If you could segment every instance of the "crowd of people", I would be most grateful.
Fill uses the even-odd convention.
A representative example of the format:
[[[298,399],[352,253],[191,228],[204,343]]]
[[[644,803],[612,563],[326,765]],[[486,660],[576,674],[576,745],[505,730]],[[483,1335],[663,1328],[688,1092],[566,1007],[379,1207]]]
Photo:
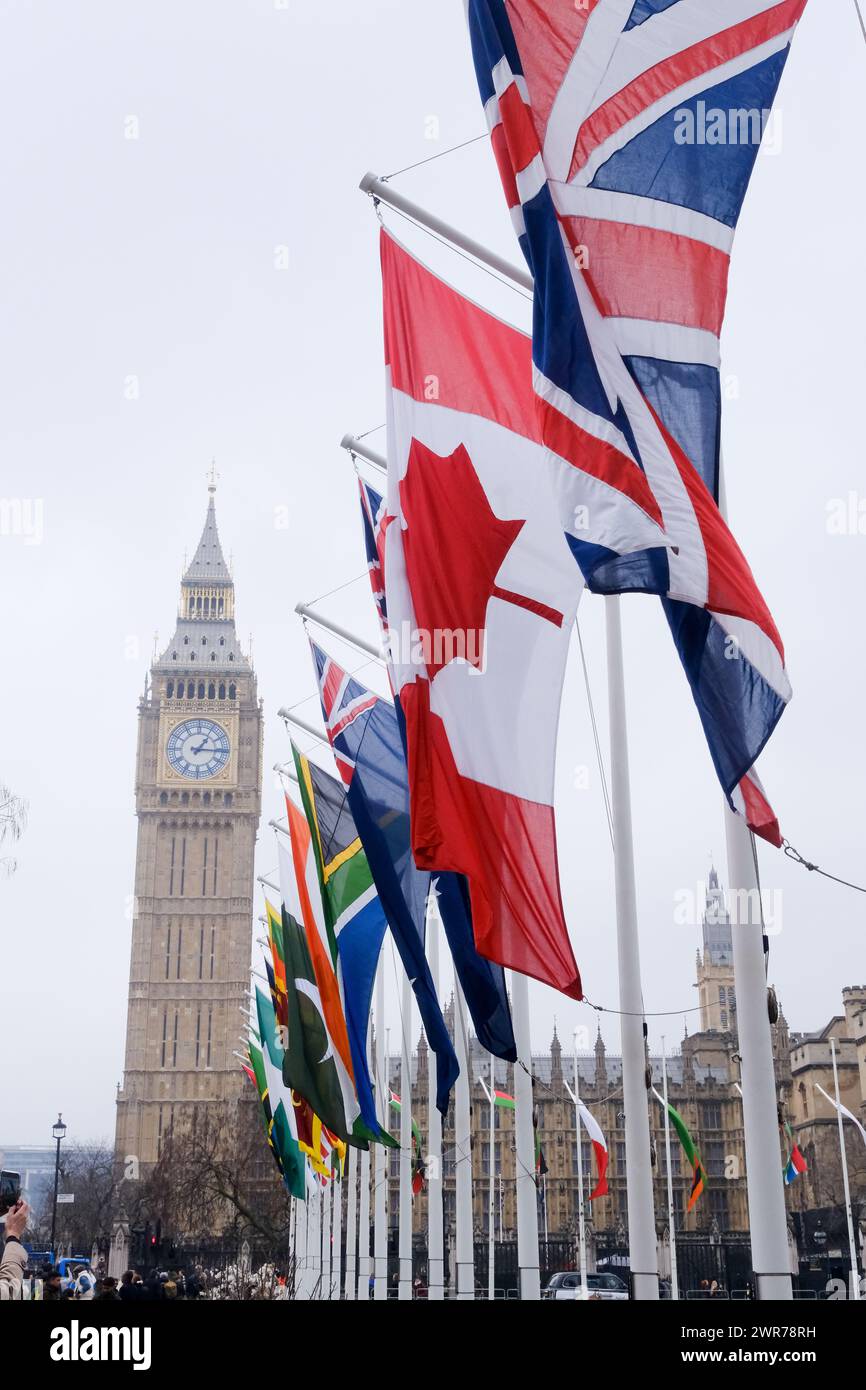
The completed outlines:
[[[127,1270],[119,1281],[101,1270],[93,1270],[86,1261],[69,1264],[64,1274],[49,1261],[34,1265],[23,1241],[29,1215],[27,1203],[20,1199],[6,1214],[3,1252],[0,1261],[0,1297],[19,1298],[25,1285],[33,1296],[35,1284],[43,1301],[149,1301],[167,1299],[197,1299],[202,1295],[204,1279],[199,1271],[180,1268],[167,1271],[154,1271],[144,1276],[134,1269]]]
[[[23,1242],[30,1209],[21,1199],[7,1213],[5,1223],[5,1242],[0,1260],[0,1299],[34,1298],[46,1301],[88,1301],[125,1302],[210,1299],[283,1299],[289,1295],[288,1272],[273,1265],[264,1265],[254,1272],[243,1261],[212,1269],[200,1265],[145,1271],[128,1268],[119,1280],[85,1261],[75,1262],[64,1261],[64,1273],[49,1261],[35,1263]]]

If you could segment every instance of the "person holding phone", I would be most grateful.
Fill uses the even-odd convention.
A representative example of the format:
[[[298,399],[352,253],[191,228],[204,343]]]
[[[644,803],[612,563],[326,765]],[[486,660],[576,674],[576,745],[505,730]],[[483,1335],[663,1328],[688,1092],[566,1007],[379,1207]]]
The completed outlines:
[[[26,1229],[29,1213],[29,1208],[26,1202],[19,1198],[6,1214],[5,1227],[5,1244],[0,1265],[0,1285],[5,1285],[11,1295],[15,1294],[22,1281],[22,1275],[28,1259],[28,1254],[21,1240]]]

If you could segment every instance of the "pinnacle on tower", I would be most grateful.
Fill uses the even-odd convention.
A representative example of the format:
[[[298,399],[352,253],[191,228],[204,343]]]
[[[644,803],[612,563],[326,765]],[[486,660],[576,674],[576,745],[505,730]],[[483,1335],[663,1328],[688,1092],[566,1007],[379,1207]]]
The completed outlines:
[[[606,1083],[607,1076],[606,1067],[606,1051],[604,1041],[601,1033],[599,1020],[595,1049],[596,1068],[595,1081],[596,1087]]]
[[[183,577],[184,586],[206,583],[221,585],[231,585],[232,581],[230,572],[223,553],[218,533],[215,512],[215,482],[208,486],[209,500],[205,523],[201,537],[193,557]]]
[[[154,667],[191,674],[193,665],[204,681],[209,676],[230,676],[241,671],[250,672],[252,663],[239,645],[235,625],[235,590],[231,573],[224,556],[217,528],[215,510],[216,474],[212,471],[208,488],[209,498],[204,527],[192,559],[185,567],[182,578],[176,628],[172,639]]]
[[[562,1049],[559,1041],[555,1021],[554,1023],[554,1031],[550,1049],[551,1055],[551,1082],[554,1084],[562,1081]]]

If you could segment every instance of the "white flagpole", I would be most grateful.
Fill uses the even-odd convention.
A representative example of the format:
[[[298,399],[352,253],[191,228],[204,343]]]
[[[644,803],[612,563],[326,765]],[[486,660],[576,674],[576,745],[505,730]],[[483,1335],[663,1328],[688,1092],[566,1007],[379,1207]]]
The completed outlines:
[[[346,629],[330,620],[321,616],[309,605],[300,603],[296,605],[295,612],[303,618],[308,619],[374,658],[382,660],[382,654],[380,649],[353,634]],[[278,718],[290,717],[291,721],[305,728],[302,721],[289,712],[281,709],[278,713]]]
[[[664,1037],[662,1037],[662,1067],[665,1141],[668,1197],[668,1223],[670,1247],[671,1277],[671,1297],[674,1302],[679,1300],[678,1274],[672,1164],[670,1126],[670,1119],[668,1107],[668,1078]]]
[[[499,1194],[499,1222],[498,1231],[500,1244],[503,1239],[503,1174],[500,1172],[498,1180]]]
[[[318,1300],[325,1300],[328,1296],[326,1262],[326,1256],[328,1252],[329,1241],[326,1246],[326,1230],[325,1209],[326,1191],[327,1183],[319,1187],[318,1216],[318,1236],[317,1245],[318,1267]]]
[[[461,1300],[474,1300],[474,1260],[472,1194],[472,1165],[468,1041],[463,997],[459,982],[455,978],[455,1047],[459,1069],[454,1091],[455,1119],[456,1257],[457,1297]]]
[[[442,1117],[436,1105],[437,1093],[437,1058],[430,1051],[428,1065],[429,1090],[428,1095],[428,1152],[427,1165],[428,1249],[428,1300],[442,1301],[444,1297],[443,1213],[442,1176]],[[431,978],[437,1002],[439,1001],[439,915],[434,905],[435,899],[431,892],[427,921],[427,935]]]
[[[294,1254],[294,1280],[293,1284],[295,1300],[301,1301],[306,1298],[306,1255],[308,1191],[305,1191],[305,1201],[296,1201],[296,1212]]]
[[[513,1026],[518,1059],[514,1067],[516,1161],[517,1165],[516,1192],[518,1244],[518,1261],[520,1273],[520,1298],[525,1301],[540,1301],[537,1189],[535,1183],[534,1136],[532,1118],[533,1103],[531,1075],[520,1062],[531,1064],[531,1043],[528,980],[524,974],[512,971],[511,978]]]
[[[305,1216],[303,1234],[302,1271],[301,1283],[303,1291],[302,1297],[306,1302],[312,1299],[312,1274],[313,1210],[314,1194],[311,1181],[311,1174],[307,1173],[306,1197],[304,1205]]]
[[[385,1145],[375,1145],[374,1180],[374,1297],[376,1301],[386,1300],[388,1295],[387,1282],[387,1207],[388,1173],[390,1150],[386,1153]],[[379,969],[376,982],[376,1087],[379,1104],[379,1123],[384,1130],[389,1129],[389,1092],[388,1061],[384,1046],[386,1038],[385,1019],[385,951],[380,952]]]
[[[848,1167],[839,1085],[836,1038],[830,1037],[831,1047],[840,1149],[851,1265],[851,1298],[857,1302],[860,1298],[860,1290],[857,1251],[855,1240]]]
[[[412,992],[408,976],[404,972],[402,984],[401,1053],[400,1165],[399,1182],[399,1279],[398,1294],[400,1301],[412,1300],[412,1125],[412,1093],[410,1047],[409,1037],[411,1028]]]
[[[533,280],[527,269],[517,266],[488,249],[456,228],[437,217],[396,191],[391,184],[380,179],[369,171],[359,185],[362,191],[411,218],[460,248],[476,259],[510,279],[516,284],[529,291],[533,289]]]
[[[732,937],[737,1015],[738,1050],[742,1058],[741,1076],[748,1205],[752,1252],[758,1300],[793,1301],[793,1286],[789,1266],[788,1232],[784,1182],[779,1149],[777,1092],[767,1000],[767,988],[762,919],[754,837],[744,820],[724,802],[729,891],[733,905],[748,902],[745,922],[737,920],[739,909],[732,912]],[[723,517],[727,518],[724,460],[720,453],[719,484],[719,506]]]
[[[347,1148],[346,1197],[346,1247],[345,1270],[345,1300],[354,1302],[357,1297],[357,1273],[356,1254],[358,1179],[357,1151]]]
[[[342,1176],[334,1179],[332,1195],[332,1297],[339,1301],[341,1297],[342,1269],[342,1196],[343,1180]]]
[[[732,913],[732,939],[737,1011],[738,1051],[740,1055],[749,1220],[753,1264],[759,1300],[792,1301],[793,1295],[783,1177],[779,1145],[777,1097],[769,1017],[760,902],[752,836],[745,822],[725,804],[729,889],[739,907]],[[746,921],[737,920],[744,901]]]
[[[488,1301],[495,1301],[495,1172],[496,1168],[495,1119],[495,1058],[491,1053],[490,1061],[489,1167],[488,1254]]]
[[[573,1039],[574,1063],[574,1089],[571,1093],[575,1108],[575,1131],[576,1137],[578,1185],[578,1219],[580,1271],[581,1275],[580,1298],[584,1301],[588,1300],[587,1257],[584,1193],[584,1180],[582,1154],[578,1056],[578,1029],[575,1027]]]
[[[322,1222],[322,1211],[321,1188],[317,1181],[314,1199],[312,1230],[311,1297],[315,1300],[320,1300],[322,1296],[321,1282]]]
[[[630,1263],[634,1299],[657,1302],[659,1290],[646,1068],[630,786],[620,596],[605,598],[611,759],[611,794],[613,825],[620,1007],[622,1014],[622,1054]]]
[[[357,1296],[358,1300],[367,1301],[370,1296],[369,1289],[370,1271],[370,1189],[371,1167],[369,1149],[361,1153],[359,1215],[359,1244]]]
[[[368,1301],[370,1297],[369,1283],[372,1270],[370,1250],[370,1223],[371,1155],[369,1148],[361,1152],[358,1236],[357,1301]],[[375,1093],[381,1111],[380,1091],[373,1061],[371,1027],[372,1017],[368,1024],[367,1043],[368,1067],[375,1083]],[[378,1066],[380,1043],[377,1031],[376,1042],[376,1063]],[[379,967],[381,971],[381,952]]]
[[[322,1244],[322,1261],[323,1265],[322,1280],[322,1295],[324,1299],[329,1300],[333,1299],[332,1265],[332,1180],[327,1180],[323,1189]]]

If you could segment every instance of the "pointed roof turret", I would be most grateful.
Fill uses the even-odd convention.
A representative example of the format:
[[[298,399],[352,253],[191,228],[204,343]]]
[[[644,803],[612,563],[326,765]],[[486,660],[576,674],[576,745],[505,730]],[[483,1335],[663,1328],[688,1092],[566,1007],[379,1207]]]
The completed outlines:
[[[228,675],[251,669],[250,661],[240,648],[235,627],[235,593],[233,580],[223,553],[217,529],[215,509],[216,474],[212,467],[209,477],[207,512],[203,531],[194,555],[182,576],[177,625],[172,639],[153,668],[187,673],[193,662],[203,681],[209,676]]]
[[[561,1083],[563,1078],[562,1069],[562,1048],[558,1036],[556,1025],[556,1021],[554,1021],[554,1031],[550,1049],[551,1057],[551,1084],[556,1085]]]
[[[218,534],[215,512],[215,500],[216,486],[213,470],[208,488],[209,500],[207,513],[203,531],[195,553],[183,577],[183,585],[207,583],[232,585],[232,579],[229,569],[224,557]]]
[[[596,1064],[595,1083],[597,1087],[605,1085],[607,1080],[606,1061],[606,1051],[604,1041],[601,1033],[599,1020],[598,1025],[598,1031],[595,1046],[595,1056]]]

